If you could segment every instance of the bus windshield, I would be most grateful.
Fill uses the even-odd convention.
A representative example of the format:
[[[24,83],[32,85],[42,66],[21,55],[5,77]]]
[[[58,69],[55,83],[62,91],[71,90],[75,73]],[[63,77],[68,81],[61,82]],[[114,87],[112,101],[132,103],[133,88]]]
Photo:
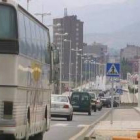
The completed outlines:
[[[14,8],[10,7],[11,6],[0,5],[0,39],[16,39],[16,16]]]

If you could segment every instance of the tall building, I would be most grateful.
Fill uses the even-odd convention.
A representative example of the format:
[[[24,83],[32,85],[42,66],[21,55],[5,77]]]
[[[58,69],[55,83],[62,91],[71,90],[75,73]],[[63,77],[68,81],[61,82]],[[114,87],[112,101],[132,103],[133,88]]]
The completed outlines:
[[[61,24],[61,26],[54,26],[53,33],[53,42],[61,51],[61,46],[62,48],[62,82],[66,82],[65,83],[69,80],[69,64],[70,48],[70,42],[64,42],[64,39],[71,40],[71,48],[75,50],[77,49],[78,50],[83,49],[83,22],[77,19],[77,16],[69,16],[68,17],[67,12],[65,9],[65,13],[64,17],[60,18],[53,19],[53,24],[56,25]],[[76,77],[76,51],[72,51],[71,60],[71,77],[72,81],[75,81]],[[81,60],[79,56],[77,56],[77,78],[79,81],[81,73],[81,68],[80,66]],[[57,35],[55,34],[57,33],[61,34],[68,33],[68,35],[67,36],[63,36]],[[82,54],[82,50],[80,53],[80,50],[78,53]]]

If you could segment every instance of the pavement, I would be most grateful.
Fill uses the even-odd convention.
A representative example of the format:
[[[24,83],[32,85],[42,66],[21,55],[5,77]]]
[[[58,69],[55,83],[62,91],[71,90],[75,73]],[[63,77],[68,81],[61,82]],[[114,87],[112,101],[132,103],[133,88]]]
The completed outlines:
[[[74,113],[73,120],[74,121],[68,121],[64,118],[52,118],[51,122],[51,126],[49,131],[44,134],[44,139],[42,140],[83,140],[86,132],[87,132],[90,127],[90,125],[96,121],[110,109],[104,108],[100,111],[94,112],[93,111],[91,117],[90,115],[89,117],[87,113]]]
[[[102,121],[95,126],[92,131],[93,132],[91,136],[92,138],[89,140],[93,139],[102,140],[111,140],[113,136],[120,136],[137,137],[137,132],[140,131],[140,109],[136,107],[137,111],[133,108],[129,109],[118,108],[120,109],[114,109],[113,114],[113,124],[110,123],[111,114],[110,114]]]

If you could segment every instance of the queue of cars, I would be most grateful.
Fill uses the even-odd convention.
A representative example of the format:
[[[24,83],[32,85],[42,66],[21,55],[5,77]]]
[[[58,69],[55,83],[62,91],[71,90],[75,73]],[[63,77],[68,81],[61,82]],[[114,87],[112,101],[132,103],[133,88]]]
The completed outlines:
[[[106,97],[104,97],[104,93],[99,93],[98,96],[95,92],[91,91],[88,92],[84,91],[73,91],[70,97],[65,95],[54,95],[54,93],[51,97],[51,116],[54,117],[62,117],[67,119],[67,121],[72,121],[73,117],[73,112],[86,112],[90,116],[92,111],[96,112],[97,110],[100,111],[101,111],[103,106],[107,107],[111,107],[111,98],[110,96]],[[119,105],[119,98],[114,96],[113,99],[114,99],[113,106],[116,107]]]

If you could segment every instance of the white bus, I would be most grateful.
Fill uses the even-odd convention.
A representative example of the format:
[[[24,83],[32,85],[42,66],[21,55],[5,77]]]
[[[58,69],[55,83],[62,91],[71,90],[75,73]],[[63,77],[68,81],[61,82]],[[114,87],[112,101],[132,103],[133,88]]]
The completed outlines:
[[[49,129],[50,123],[50,108],[51,92],[50,77],[52,62],[51,55],[49,31],[47,27],[45,26],[25,10],[21,6],[10,0],[0,0],[0,140],[23,140],[21,139],[29,140],[30,138],[33,140],[43,140],[43,133]]]

